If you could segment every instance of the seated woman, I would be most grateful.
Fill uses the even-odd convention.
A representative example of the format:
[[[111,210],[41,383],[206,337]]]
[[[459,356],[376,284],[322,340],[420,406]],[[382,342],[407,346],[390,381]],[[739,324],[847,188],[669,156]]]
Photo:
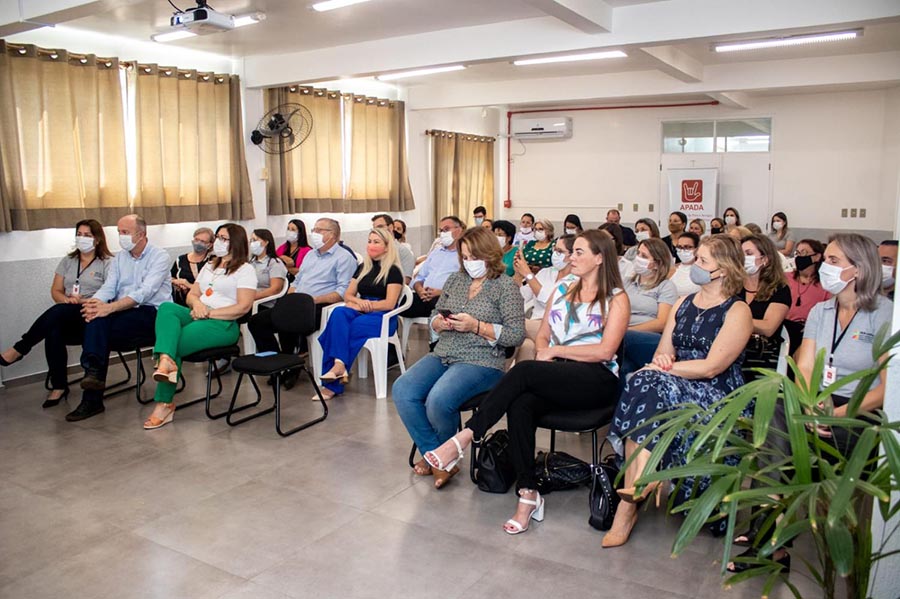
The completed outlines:
[[[781,336],[782,324],[791,305],[791,297],[779,255],[772,242],[767,236],[753,235],[742,239],[746,275],[743,292],[738,296],[749,305],[753,318],[753,333],[744,358],[744,368],[776,368],[779,350],[782,341]],[[745,371],[745,378],[752,380],[756,376]]]
[[[790,340],[790,352],[792,356],[800,346],[803,336],[804,327],[810,312],[815,305],[830,298],[830,294],[822,288],[818,271],[819,267],[822,262],[825,249],[825,245],[815,239],[803,239],[796,244],[796,255],[794,259],[795,270],[786,276],[791,293],[791,305],[783,324],[788,333]]]
[[[716,217],[710,220],[710,234],[712,235],[726,233],[725,227],[726,229],[725,221],[718,217]]]
[[[779,253],[784,256],[789,257],[793,255],[795,247],[795,240],[791,231],[788,227],[787,215],[783,212],[777,212],[772,216],[771,223],[771,229],[769,236]]]
[[[493,223],[492,231],[497,238],[503,256],[502,260],[505,267],[505,274],[511,276],[515,276],[515,261],[518,250],[513,244],[513,240],[515,236],[515,227],[511,222],[504,220],[498,220]],[[527,264],[522,261],[526,268]]]
[[[553,224],[549,220],[543,219],[538,219],[534,225],[534,240],[527,242],[521,250],[521,254],[520,258],[524,260],[531,269],[531,271],[534,275],[542,269],[551,266],[551,258],[553,251],[554,234],[555,232]]]
[[[698,238],[702,238],[705,234],[706,226],[704,221],[699,218],[695,218],[689,222],[688,232],[695,234]]]
[[[577,278],[567,278],[560,282],[548,304],[537,340],[537,360],[518,363],[489,394],[462,431],[425,456],[432,468],[443,470],[453,469],[473,439],[481,439],[506,413],[510,437],[510,455],[517,478],[516,487],[519,498],[516,513],[503,525],[507,534],[518,534],[527,530],[531,519],[543,520],[544,502],[536,489],[534,462],[536,419],[549,412],[586,410],[615,405],[618,395],[616,352],[626,330],[630,310],[628,296],[622,292],[613,241],[607,233],[590,230],[575,238],[571,259],[572,272]]]
[[[524,338],[524,318],[523,301],[517,286],[512,278],[505,276],[501,252],[495,237],[481,227],[467,230],[460,239],[459,261],[461,270],[449,276],[431,319],[432,337],[438,339],[433,352],[424,356],[395,381],[392,390],[394,403],[402,420],[414,442],[423,455],[437,448],[456,432],[459,420],[458,410],[469,398],[491,389],[503,376],[506,358],[504,348],[518,346]],[[442,487],[459,468],[433,469],[423,458],[415,466],[416,475],[434,475],[436,488]]]
[[[181,305],[185,305],[186,297],[198,274],[207,263],[213,243],[214,234],[212,230],[206,227],[201,227],[194,231],[192,242],[192,251],[179,256],[172,267],[173,301]]]
[[[725,232],[730,233],[733,228],[742,226],[741,218],[737,210],[732,207],[728,207],[723,214],[725,225]]]
[[[654,220],[649,218],[641,218],[635,222],[635,237],[637,242],[652,238],[660,238],[659,228]],[[624,256],[627,260],[632,261],[637,252],[637,246],[635,245],[627,250]]]
[[[345,305],[334,309],[328,319],[327,326],[318,339],[323,351],[322,375],[321,380],[326,383],[322,392],[323,399],[330,399],[342,393],[350,368],[367,340],[380,335],[383,314],[396,308],[402,291],[404,280],[395,241],[387,229],[375,228],[370,231],[364,261],[357,269],[351,280],[344,296]],[[389,324],[390,334],[396,331],[397,324],[394,316]],[[313,401],[319,401],[318,395],[313,395]]]
[[[669,275],[670,280],[676,288],[677,295],[680,297],[699,291],[699,287],[692,282],[690,277],[691,267],[695,261],[697,249],[700,243],[700,237],[694,233],[689,231],[681,235],[675,247],[679,262],[670,270]]]
[[[576,236],[582,233],[584,230],[579,216],[575,214],[569,214],[565,217],[564,224],[564,234],[569,235]]]
[[[631,377],[619,403],[608,435],[618,453],[628,459],[637,454],[626,470],[623,490],[619,492],[624,501],[619,504],[612,527],[602,541],[603,547],[616,547],[625,544],[637,520],[638,504],[649,496],[659,485],[648,485],[640,495],[636,495],[635,482],[642,474],[657,440],[653,432],[660,424],[653,419],[679,404],[691,402],[707,408],[744,383],[741,371],[741,356],[752,331],[752,316],[747,305],[736,296],[743,289],[744,273],[742,255],[737,242],[725,236],[714,235],[702,241],[697,253],[697,261],[692,267],[694,282],[702,288],[698,293],[679,299],[671,312],[652,362]],[[684,439],[679,443],[674,443],[662,461],[661,468],[683,464],[692,439]],[[710,482],[705,479],[685,479],[675,503],[681,503],[696,490],[701,493]],[[652,440],[645,449],[638,447],[649,435]]]
[[[50,292],[55,304],[42,314],[12,347],[0,352],[0,366],[8,366],[22,359],[38,343],[43,340],[50,381],[51,390],[42,405],[43,409],[53,407],[68,396],[67,361],[67,345],[80,345],[83,339],[85,322],[81,314],[81,303],[92,296],[104,284],[111,262],[112,255],[108,248],[102,225],[96,220],[88,219],[77,222],[75,229],[75,249],[62,259],[56,269]]]
[[[172,421],[175,413],[174,397],[182,357],[206,349],[231,345],[238,341],[239,327],[236,321],[251,309],[257,289],[257,278],[255,270],[248,262],[248,242],[244,228],[234,223],[227,223],[217,228],[210,262],[201,270],[187,297],[187,308],[167,301],[158,308],[155,326],[156,340],[153,352],[158,366],[152,377],[158,382],[155,393],[155,408],[142,427],[148,430],[157,429]]]
[[[286,234],[286,242],[277,248],[276,254],[284,263],[287,269],[289,276],[289,281],[293,281],[307,253],[312,249],[309,245],[307,238],[307,233],[305,225],[303,221],[299,219],[291,219],[288,224]]]
[[[514,357],[516,362],[535,359],[536,353],[535,342],[549,299],[561,281],[571,276],[571,266],[569,259],[572,253],[575,235],[566,234],[556,240],[552,261],[553,266],[543,269],[536,275],[531,274],[530,270],[526,273],[527,266],[522,266],[520,273],[525,282],[520,288],[523,298],[526,303],[533,300],[533,307],[531,315],[525,322],[526,338],[516,352]]]
[[[674,247],[677,242],[680,235],[686,231],[688,224],[687,216],[683,212],[675,211],[670,214],[668,221],[668,229],[670,234],[662,238],[672,257],[677,259],[676,252]]]
[[[281,293],[287,283],[287,269],[282,260],[277,257],[274,238],[271,232],[267,229],[255,229],[250,238],[249,251],[250,257],[249,264],[255,268],[257,276],[257,287],[255,300],[264,299]],[[260,307],[270,308],[274,305],[275,299],[260,305]]]
[[[634,260],[634,275],[626,281],[624,288],[630,300],[631,312],[628,330],[625,335],[625,341],[620,378],[620,385],[624,388],[625,378],[652,360],[671,309],[678,297],[674,284],[668,278],[671,265],[671,255],[665,243],[657,239],[648,239],[638,243],[638,252]]]

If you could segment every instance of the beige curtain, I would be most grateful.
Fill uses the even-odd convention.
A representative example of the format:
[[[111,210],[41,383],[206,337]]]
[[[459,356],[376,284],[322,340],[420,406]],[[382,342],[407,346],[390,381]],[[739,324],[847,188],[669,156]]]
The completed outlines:
[[[435,215],[436,228],[440,218],[449,215],[456,215],[465,221],[478,205],[489,207],[493,204],[494,188],[494,138],[463,133],[434,130],[428,132],[432,137]]]
[[[351,134],[351,153],[349,185],[343,212],[394,212],[410,210],[415,207],[409,182],[406,146],[405,119],[404,103],[358,96],[345,98],[345,113],[349,112],[349,119]]]
[[[343,212],[343,154],[341,112],[341,95],[336,92],[295,86],[266,90],[264,106],[266,111],[288,103],[304,105],[312,115],[312,126],[309,136],[299,147],[284,153],[266,155],[269,174],[267,189],[269,214],[293,214],[303,212]]]
[[[137,65],[129,74],[129,91],[134,95],[137,148],[137,190],[133,201],[134,209],[150,223],[187,222],[206,220],[246,220],[254,217],[248,174],[245,160],[239,77],[150,65]]]
[[[12,46],[0,39],[0,231],[31,230],[55,227],[71,228],[77,220],[88,217],[95,218],[106,224],[114,223],[128,207],[127,178],[122,92],[118,60],[70,54],[62,50],[43,50],[30,45]]]

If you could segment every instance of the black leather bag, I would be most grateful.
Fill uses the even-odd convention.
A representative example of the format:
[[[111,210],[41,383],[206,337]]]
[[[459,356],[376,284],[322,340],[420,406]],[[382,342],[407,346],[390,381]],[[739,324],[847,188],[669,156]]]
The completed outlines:
[[[477,453],[475,476],[478,488],[483,491],[493,493],[506,493],[512,485],[515,479],[514,471],[509,454],[510,437],[507,430],[501,429],[487,435],[480,444]]]
[[[591,488],[589,496],[589,506],[590,510],[589,525],[594,528],[603,531],[609,530],[612,524],[616,510],[620,501],[614,482],[620,473],[615,464],[615,455],[610,455],[598,465],[592,467]]]
[[[562,452],[539,452],[536,457],[534,466],[537,483],[537,490],[543,495],[556,491],[576,488],[580,486],[589,484],[591,480],[591,469],[589,464],[569,454]]]

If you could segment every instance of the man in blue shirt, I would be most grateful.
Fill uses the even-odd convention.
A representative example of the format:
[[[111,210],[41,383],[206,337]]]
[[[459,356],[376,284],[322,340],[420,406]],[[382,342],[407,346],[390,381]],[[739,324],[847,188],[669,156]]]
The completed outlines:
[[[408,317],[420,317],[429,316],[434,309],[444,284],[449,275],[460,270],[458,254],[458,241],[465,231],[465,226],[457,216],[445,216],[439,223],[439,235],[440,245],[430,252],[413,281],[413,301],[409,308],[401,316]]]
[[[171,259],[166,251],[148,243],[145,219],[133,214],[121,218],[117,223],[121,251],[115,256],[104,284],[97,293],[82,305],[82,314],[86,322],[81,360],[85,375],[81,383],[83,391],[82,401],[77,408],[65,417],[70,422],[86,419],[104,411],[103,396],[111,346],[120,347],[133,340],[145,338],[152,343],[157,309],[163,302],[172,301],[172,296],[169,270]]]

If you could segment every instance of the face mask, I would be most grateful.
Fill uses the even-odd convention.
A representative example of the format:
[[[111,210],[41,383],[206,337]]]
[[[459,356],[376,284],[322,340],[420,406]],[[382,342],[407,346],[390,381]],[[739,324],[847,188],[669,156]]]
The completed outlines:
[[[718,270],[708,271],[696,264],[692,264],[690,272],[690,280],[695,284],[700,286],[708,284],[712,282],[712,274]]]
[[[833,295],[838,295],[848,285],[850,281],[845,281],[841,279],[842,272],[851,267],[842,268],[828,263],[824,263],[820,266],[819,273],[820,280],[822,288]]]
[[[546,231],[542,230],[539,230],[534,232],[534,237],[536,241],[542,241],[546,240]]]
[[[366,250],[368,255],[371,259],[376,260],[381,258],[385,251],[384,246],[373,244],[368,244]]]
[[[780,221],[774,221],[773,220],[772,225],[773,230],[778,231],[782,230],[784,226],[784,223]]]
[[[476,226],[481,226],[484,221],[484,218],[482,217],[475,217],[474,220]]]
[[[564,252],[554,251],[551,257],[551,262],[553,267],[559,270],[561,270],[565,268],[567,264],[567,256]]]
[[[466,272],[474,279],[482,278],[487,272],[485,260],[464,260],[463,262]]]
[[[524,226],[520,228],[521,233],[525,235],[527,235],[531,233],[532,232],[532,228],[530,227],[524,227]]]
[[[265,249],[261,241],[257,240],[253,240],[255,241],[251,241],[249,248],[250,252],[253,256],[259,256],[263,254]]]
[[[94,250],[94,239],[89,237],[81,236],[76,236],[75,241],[75,245],[79,252],[84,253],[88,253]]]
[[[736,217],[734,216],[727,216],[726,215],[725,220],[726,225],[734,225],[736,222]]]
[[[498,241],[498,243],[501,249],[506,247],[507,243],[507,238],[504,236],[496,236]]]
[[[693,250],[676,250],[677,255],[682,264],[691,264],[695,259],[695,255]]]
[[[193,242],[192,247],[195,253],[200,254],[205,254],[208,250],[208,244],[201,242]]]
[[[752,275],[756,274],[759,270],[759,266],[755,256],[745,255],[744,260],[744,268],[747,274]]]
[[[571,227],[566,227],[566,234],[575,235],[577,234],[577,228]]]
[[[286,233],[286,240],[290,243],[296,243],[298,239],[298,231],[288,230]]]
[[[395,240],[400,241],[402,238],[402,233],[398,231],[395,230],[393,233]]]
[[[213,245],[213,254],[218,257],[222,257],[226,256],[229,252],[230,246],[230,242],[219,239],[216,239]]]
[[[634,269],[635,273],[639,275],[643,275],[650,272],[649,263],[650,265],[650,260],[639,255],[636,255],[633,261]]]
[[[711,234],[715,235],[716,234],[721,234],[722,232],[722,228],[720,227],[711,227]]]
[[[322,234],[315,232],[311,232],[308,237],[310,245],[313,249],[317,250],[324,246],[324,238]]]
[[[647,231],[639,231],[635,233],[636,240],[639,242],[646,240],[650,238],[650,233]]]
[[[800,271],[804,270],[813,264],[813,256],[795,256],[795,268]]]
[[[895,281],[893,271],[894,266],[886,265],[882,265],[882,288],[890,288],[894,286]]]
[[[134,241],[132,235],[125,235],[119,234],[119,244],[122,249],[129,252],[133,250],[136,246]]]
[[[451,231],[441,231],[439,239],[442,246],[446,248],[454,244],[454,240],[453,235]]]

